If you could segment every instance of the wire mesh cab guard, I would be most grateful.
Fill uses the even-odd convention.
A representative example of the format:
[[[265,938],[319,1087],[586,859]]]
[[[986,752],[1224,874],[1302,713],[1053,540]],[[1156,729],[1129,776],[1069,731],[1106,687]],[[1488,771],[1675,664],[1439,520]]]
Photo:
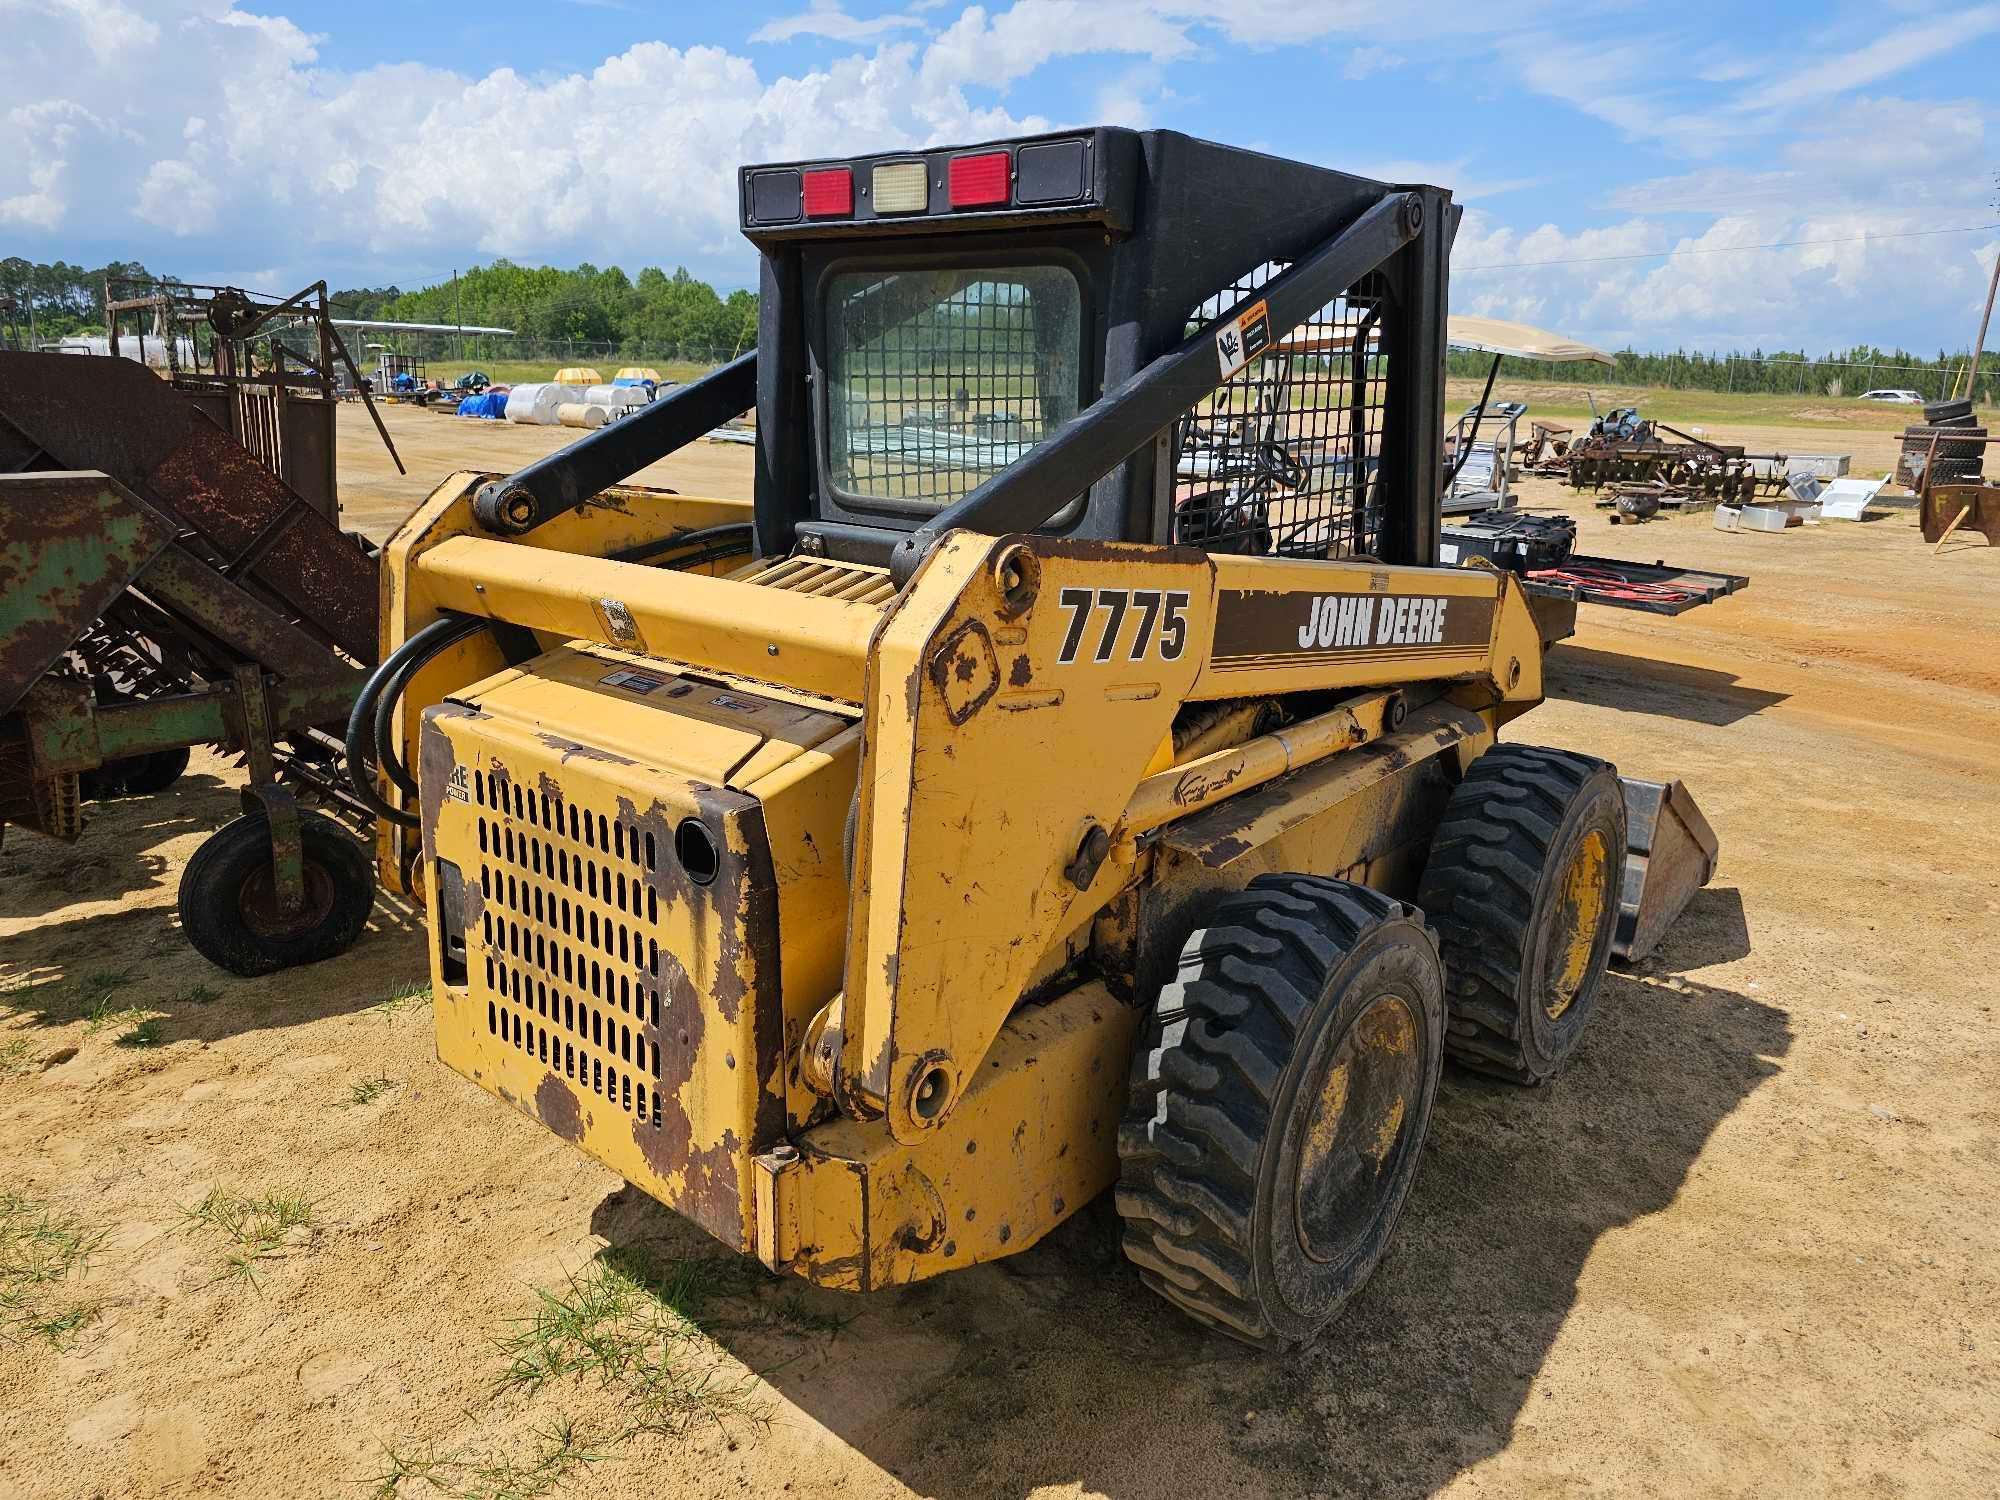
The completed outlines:
[[[1274,340],[1255,358],[1220,384],[1173,425],[1172,541],[1219,552],[1331,559],[1378,556],[1381,547],[1382,517],[1378,486],[1389,371],[1378,335],[1389,296],[1379,277],[1372,275]],[[1190,337],[1217,323],[1285,268],[1268,263],[1200,303],[1187,320]]]

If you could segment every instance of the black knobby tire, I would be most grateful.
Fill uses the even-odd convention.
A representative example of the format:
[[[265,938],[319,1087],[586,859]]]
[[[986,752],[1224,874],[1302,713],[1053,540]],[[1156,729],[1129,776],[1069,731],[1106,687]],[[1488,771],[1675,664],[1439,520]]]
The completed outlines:
[[[1478,758],[1453,793],[1432,845],[1417,899],[1440,935],[1447,976],[1447,1049],[1456,1060],[1476,1070],[1527,1085],[1551,1076],[1571,1054],[1591,1018],[1615,927],[1626,845],[1626,806],[1614,766],[1591,757],[1510,743],[1493,747]]]
[[[265,815],[256,813],[237,818],[212,835],[196,851],[184,871],[177,897],[182,930],[196,950],[223,969],[248,977],[325,959],[346,951],[360,935],[374,901],[374,867],[361,846],[334,821],[314,814],[300,814],[306,885],[305,909],[290,918],[278,912],[274,898],[269,829]]]
[[[1309,1338],[1330,1321],[1367,1278],[1384,1253],[1414,1176],[1442,1065],[1443,973],[1435,940],[1412,908],[1349,882],[1301,875],[1266,875],[1219,901],[1208,925],[1191,935],[1140,1036],[1119,1143],[1121,1173],[1114,1200],[1124,1224],[1122,1247],[1147,1285],[1198,1319],[1246,1342],[1279,1349]]]
[[[185,773],[190,761],[190,750],[186,747],[176,747],[118,761],[104,769],[126,796],[155,795],[168,789]]]

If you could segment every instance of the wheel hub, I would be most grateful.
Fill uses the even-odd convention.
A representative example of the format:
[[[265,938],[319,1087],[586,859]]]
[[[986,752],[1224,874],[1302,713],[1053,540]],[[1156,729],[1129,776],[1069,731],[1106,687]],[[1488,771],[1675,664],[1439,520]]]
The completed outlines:
[[[1416,1108],[1424,1074],[1417,1017],[1403,996],[1387,993],[1373,1002],[1350,1026],[1331,1059],[1302,1139],[1295,1188],[1295,1216],[1302,1251],[1315,1262],[1332,1263],[1346,1258],[1362,1245],[1383,1208],[1394,1196],[1399,1156],[1407,1143],[1406,1121]]]
[[[303,900],[297,912],[286,913],[278,905],[274,877],[268,865],[253,871],[244,881],[239,893],[239,907],[246,925],[261,938],[283,938],[307,931],[326,919],[335,904],[335,887],[331,876],[315,862],[308,860],[303,865]]]

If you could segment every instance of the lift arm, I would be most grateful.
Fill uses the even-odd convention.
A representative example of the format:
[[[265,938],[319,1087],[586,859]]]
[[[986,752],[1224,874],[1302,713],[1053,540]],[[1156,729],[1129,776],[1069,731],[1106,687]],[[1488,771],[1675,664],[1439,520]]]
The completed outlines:
[[[556,516],[575,510],[591,497],[756,405],[756,352],[752,351],[507,477],[483,485],[474,503],[474,516],[485,529],[503,535],[523,535]]]

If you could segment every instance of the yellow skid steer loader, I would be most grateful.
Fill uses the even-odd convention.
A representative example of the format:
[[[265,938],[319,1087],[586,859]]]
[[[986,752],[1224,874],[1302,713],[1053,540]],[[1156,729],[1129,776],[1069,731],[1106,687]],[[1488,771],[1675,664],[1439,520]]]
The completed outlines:
[[[1611,766],[1496,738],[1542,697],[1542,641],[1519,579],[1489,567],[1438,568],[1446,266],[1458,211],[1442,189],[1392,186],[1172,134],[1104,128],[985,145],[742,169],[741,225],[762,255],[758,349],[513,476],[454,475],[409,519],[384,552],[385,661],[356,706],[348,740],[381,816],[381,872],[426,907],[440,1059],[741,1252],[827,1287],[877,1289],[1022,1251],[1109,1188],[1140,1276],[1187,1312],[1246,1340],[1282,1347],[1324,1326],[1380,1260],[1412,1181],[1445,1057],[1527,1084],[1560,1067],[1589,1020],[1619,909],[1627,813]],[[755,407],[754,503],[626,487],[632,472]]]

